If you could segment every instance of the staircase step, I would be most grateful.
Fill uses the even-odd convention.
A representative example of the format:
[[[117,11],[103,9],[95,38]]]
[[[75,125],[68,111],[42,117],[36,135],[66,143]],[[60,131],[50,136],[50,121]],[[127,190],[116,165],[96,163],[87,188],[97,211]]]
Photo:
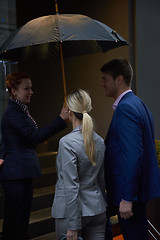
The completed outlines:
[[[38,178],[34,180],[34,184],[33,182],[34,188],[36,188],[43,187],[51,185],[55,185],[57,179],[56,168],[57,167],[51,167],[47,168],[42,168],[42,173],[41,177]]]
[[[33,198],[31,211],[35,211],[39,209],[51,207],[52,206],[52,202],[53,202],[55,186],[53,185],[45,187],[42,188],[34,189],[34,196]]]
[[[57,152],[55,151],[49,151],[49,147],[47,142],[43,143],[45,144],[40,144],[36,150],[41,166],[42,170],[42,174],[40,178],[34,179],[33,185],[34,187],[34,194],[33,198],[31,214],[30,219],[30,223],[29,228],[30,238],[34,238],[47,239],[48,236],[52,236],[55,235],[55,231],[54,220],[51,216],[51,208],[54,196],[55,184],[57,179],[56,168],[56,158]],[[2,231],[3,220],[2,218],[3,216],[3,192],[0,186],[0,235]],[[51,148],[56,150],[58,150],[55,148]],[[56,146],[57,148],[57,144],[56,142]],[[39,237],[42,236],[42,238]],[[53,240],[53,236],[52,239]]]
[[[57,178],[56,173],[56,167],[51,167],[49,168],[43,168],[42,171],[42,176],[39,178],[35,179],[33,184],[34,186],[34,195],[32,205],[32,210],[34,211],[40,209],[44,207],[45,208],[51,206],[53,200],[54,194],[54,186],[56,182]],[[0,220],[3,216],[3,210],[4,200],[2,192],[2,188],[1,190],[0,195]]]
[[[34,181],[34,193],[32,205],[32,209],[31,210],[33,211],[44,208],[51,207],[53,201],[55,185],[57,179],[56,172],[56,168],[54,167],[49,167],[51,168],[46,168],[42,169],[42,176]]]
[[[35,198],[40,197],[46,195],[53,194],[55,189],[55,186],[53,185],[45,187],[41,188],[38,188],[34,189],[34,196],[33,197]]]
[[[41,143],[36,146],[36,151],[37,153],[49,151],[54,151],[52,150],[57,151],[59,143],[59,141],[56,141],[51,139],[46,141],[42,143]]]
[[[57,152],[54,151],[50,152],[46,151],[48,152],[45,152],[37,153],[37,156],[39,160],[41,167],[42,168],[44,168],[54,166],[56,165],[56,160]]]
[[[48,143],[48,141],[44,141],[46,142],[41,143],[36,146],[36,152],[44,152],[49,150]]]
[[[34,238],[38,236],[43,235],[48,233],[53,232],[55,231],[54,222],[54,218],[52,218],[51,213],[51,207],[48,208],[36,211],[31,212],[30,220],[29,231],[31,233],[30,238]],[[3,221],[4,220],[0,219],[0,232],[2,232],[2,227]]]
[[[52,219],[51,212],[51,207],[48,208],[32,212],[31,211],[30,222],[29,228],[30,238],[33,238],[50,233],[55,231],[55,222],[53,217]]]
[[[43,168],[42,169],[42,175],[44,175],[52,173],[56,173],[56,167],[52,166],[53,167]]]
[[[56,240],[56,232],[51,232],[51,233],[40,236],[32,239],[30,240]],[[116,232],[117,228],[118,228],[117,225],[118,223],[115,224],[114,222],[113,229],[113,236],[115,237],[119,235],[120,234],[122,233],[118,230],[118,232]]]
[[[56,234],[57,233],[53,232],[42,236],[31,239],[32,240],[56,240]]]
[[[56,240],[56,233],[54,232],[50,232],[52,233],[47,234],[31,239],[32,240]],[[118,228],[118,220],[117,216],[113,216],[112,218],[111,216],[111,220],[113,228],[113,233],[114,237],[120,234],[122,233],[118,230],[118,232],[116,232]]]
[[[47,208],[31,212],[30,219],[30,224],[32,224],[36,222],[36,223],[47,219],[50,218],[51,218],[51,207]]]
[[[54,219],[51,215],[51,207],[48,208],[32,212],[31,214],[30,221],[29,231],[31,234],[30,238],[34,238],[41,240],[41,239],[48,240],[52,238],[49,238],[55,236],[55,228],[54,223],[55,225]],[[121,232],[118,222],[118,220],[117,216],[113,216],[115,217],[111,217],[111,220],[113,228],[113,236],[116,236],[122,233]],[[3,221],[1,218],[0,223],[0,233],[2,230],[2,225]],[[50,234],[47,233],[52,233]],[[53,238],[51,239],[53,240]],[[39,237],[40,236],[42,237]]]

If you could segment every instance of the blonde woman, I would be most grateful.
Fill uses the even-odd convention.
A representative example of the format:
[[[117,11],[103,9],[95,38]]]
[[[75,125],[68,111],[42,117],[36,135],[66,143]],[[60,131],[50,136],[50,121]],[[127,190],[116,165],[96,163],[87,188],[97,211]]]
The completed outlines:
[[[52,215],[55,219],[56,225],[56,234],[58,240],[66,234],[66,240],[77,240],[80,234],[84,240],[100,240],[104,239],[105,231],[105,226],[106,216],[105,218],[106,203],[104,199],[104,171],[103,162],[105,147],[103,139],[95,133],[92,119],[89,113],[92,108],[90,95],[85,91],[80,89],[67,96],[67,106],[69,110],[69,118],[74,130],[65,136],[60,140],[57,158],[57,171],[58,179],[56,185],[55,194],[52,209]]]

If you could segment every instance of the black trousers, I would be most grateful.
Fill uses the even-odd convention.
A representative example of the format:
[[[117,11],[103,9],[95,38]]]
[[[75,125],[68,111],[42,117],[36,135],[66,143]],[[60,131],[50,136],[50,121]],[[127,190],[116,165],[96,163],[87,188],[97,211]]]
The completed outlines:
[[[147,240],[149,239],[148,232],[148,225],[146,211],[146,205],[144,204],[140,204],[136,202],[133,205],[133,216],[128,219],[122,219],[120,216],[119,211],[119,207],[111,205],[108,209],[107,214],[108,218],[115,215],[118,215],[118,218],[121,230],[124,240]],[[108,234],[110,231],[110,229],[108,225],[106,225],[106,240],[110,240],[113,239],[111,235],[109,234]]]
[[[33,196],[33,186],[32,179],[19,179],[21,180],[16,180],[2,181],[2,185],[4,192],[4,219],[2,233],[2,240],[13,240],[11,239],[20,240],[25,240],[29,239],[28,234],[29,219],[30,215],[31,207]]]

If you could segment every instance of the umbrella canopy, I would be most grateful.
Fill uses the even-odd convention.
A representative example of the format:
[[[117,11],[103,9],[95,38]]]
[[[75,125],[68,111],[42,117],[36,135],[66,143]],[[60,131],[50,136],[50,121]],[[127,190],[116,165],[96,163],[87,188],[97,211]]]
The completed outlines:
[[[103,23],[93,19],[87,16],[76,14],[55,14],[57,15],[52,15],[40,17],[30,21],[13,33],[3,44],[0,49],[0,59],[20,60],[24,60],[34,58],[40,59],[43,58],[49,58],[55,55],[60,56],[60,42],[62,42],[63,54],[64,57],[68,57],[92,53],[105,52],[111,49],[130,44],[112,29]]]
[[[5,59],[20,61],[18,60],[40,59],[44,59],[51,58],[54,56],[60,57],[61,61],[62,72],[64,92],[64,98],[66,103],[66,84],[64,68],[64,64],[63,57],[68,57],[92,53],[105,52],[111,49],[122,46],[130,44],[111,28],[101,22],[90,18],[90,17],[78,14],[58,14],[57,1],[55,1],[56,5],[56,14],[47,16],[40,17],[30,21],[20,28],[15,31],[3,44],[0,49],[0,59]]]

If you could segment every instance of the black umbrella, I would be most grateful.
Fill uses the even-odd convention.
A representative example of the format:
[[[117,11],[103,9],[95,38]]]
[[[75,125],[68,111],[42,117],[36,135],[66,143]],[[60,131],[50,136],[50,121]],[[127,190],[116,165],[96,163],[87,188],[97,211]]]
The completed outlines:
[[[56,15],[51,15],[40,17],[30,21],[14,32],[3,44],[0,49],[0,59],[7,59],[19,61],[20,60],[26,60],[35,58],[40,59],[50,58],[56,55],[61,57],[62,69],[64,88],[64,94],[66,99],[66,86],[64,70],[64,66],[63,57],[68,57],[92,53],[105,52],[111,49],[129,44],[126,40],[122,38],[119,34],[109,27],[101,22],[90,18],[90,17],[78,14],[58,14],[57,0],[56,3]]]

